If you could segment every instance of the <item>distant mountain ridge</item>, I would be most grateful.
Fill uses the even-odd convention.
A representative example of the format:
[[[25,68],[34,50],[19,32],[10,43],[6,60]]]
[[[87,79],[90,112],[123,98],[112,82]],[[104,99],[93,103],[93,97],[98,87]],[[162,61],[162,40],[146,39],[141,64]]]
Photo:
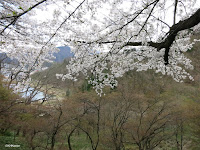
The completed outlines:
[[[53,61],[58,63],[62,63],[65,59],[74,57],[74,54],[71,52],[70,47],[66,46],[62,46],[60,47],[56,47],[59,48],[60,51],[56,53],[53,53],[53,55],[55,56],[55,60],[54,58]],[[1,52],[3,53],[0,53],[0,63],[11,64],[18,64],[18,63],[17,59],[13,59],[9,58],[5,52]],[[45,62],[43,65],[43,66],[48,67],[49,67],[53,64],[51,63],[49,63]]]
[[[61,50],[59,52],[55,53],[52,54],[56,57],[53,61],[60,63],[64,61],[64,59],[69,58],[75,57],[73,56],[75,55],[71,52],[70,47],[66,46],[60,46],[62,47],[57,47]]]
[[[1,53],[0,54],[0,63],[13,64],[18,64],[18,63],[17,59],[13,59],[9,58],[5,52]]]

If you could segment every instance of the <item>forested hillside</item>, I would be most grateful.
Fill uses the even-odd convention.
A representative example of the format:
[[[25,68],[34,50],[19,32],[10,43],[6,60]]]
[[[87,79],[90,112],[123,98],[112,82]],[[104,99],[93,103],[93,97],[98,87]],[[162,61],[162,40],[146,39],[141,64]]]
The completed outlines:
[[[0,150],[200,150],[200,0],[64,0],[0,0]]]
[[[1,100],[4,105],[1,109],[1,134],[0,138],[1,142],[0,146],[2,150],[7,142],[21,145],[22,149],[54,149],[59,150],[70,149],[79,150],[83,149],[116,150],[124,149],[129,150],[148,150],[152,149],[159,150],[178,150],[183,149],[192,150],[196,150],[200,149],[200,99],[200,85],[199,66],[198,62],[199,58],[198,44],[187,54],[194,61],[194,70],[190,73],[194,75],[195,81],[186,80],[184,83],[176,83],[171,77],[158,74],[151,70],[144,72],[129,71],[122,77],[118,79],[119,86],[113,89],[108,88],[104,89],[105,95],[100,97],[96,95],[90,84],[80,75],[79,79],[76,83],[69,80],[62,81],[56,78],[55,73],[66,73],[62,68],[69,62],[66,60],[62,63],[55,64],[47,70],[37,73],[32,76],[34,80],[39,80],[49,86],[53,86],[56,92],[64,92],[62,99],[55,100],[50,100],[42,103],[33,101],[31,105],[27,106],[22,103],[17,105],[12,105],[12,97],[4,96]]]

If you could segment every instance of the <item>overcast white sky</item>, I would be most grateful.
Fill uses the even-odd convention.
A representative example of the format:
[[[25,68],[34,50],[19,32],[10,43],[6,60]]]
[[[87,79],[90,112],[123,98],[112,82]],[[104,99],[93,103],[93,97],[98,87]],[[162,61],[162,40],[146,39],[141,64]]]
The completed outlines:
[[[37,15],[33,18],[35,19],[39,22],[41,22],[53,19],[53,14],[55,10],[60,10],[62,15],[58,15],[61,16],[57,19],[63,20],[68,16],[70,12],[73,12],[76,7],[83,1],[81,0],[75,0],[69,5],[65,5],[65,3],[61,1],[57,1],[52,4],[47,6],[46,9],[40,10],[36,10]],[[174,9],[173,2],[175,2],[171,0],[167,0],[166,7],[165,19],[164,21],[171,26],[173,23],[173,13]],[[96,18],[101,22],[102,21],[104,21],[100,19],[104,17],[108,18],[109,16],[109,12],[110,6],[105,4],[102,9],[99,10],[98,15],[100,17]],[[131,7],[130,6],[131,1],[129,0],[127,0],[123,2],[124,3],[120,6],[125,9],[123,10],[128,10],[127,8]],[[194,8],[200,8],[200,0],[197,0]],[[181,19],[178,15],[177,18],[176,22],[177,22]],[[185,15],[185,11],[183,11],[184,16]],[[160,13],[158,10],[156,13]],[[190,0],[186,1],[187,2]],[[160,30],[159,28],[158,31]],[[187,11],[189,11],[188,9]]]
[[[55,2],[51,5],[47,6],[46,9],[42,10],[37,10],[36,12],[38,15],[34,17],[36,18],[40,21],[45,21],[47,19],[52,19],[53,14],[54,10],[58,10],[62,12],[63,16],[61,17],[65,17],[66,16],[76,8],[81,2],[81,0],[71,1],[70,5],[66,5],[66,8],[63,1],[59,1]],[[167,15],[166,19],[165,21],[170,25],[172,24],[173,20],[173,13],[174,9],[173,5],[173,1],[170,1],[168,0],[166,7],[168,9],[166,13]],[[109,6],[107,5],[106,4],[100,13],[99,11],[99,18],[102,18],[102,16],[107,17],[109,17]],[[126,0],[126,2],[125,0],[121,6],[125,9],[123,10],[128,10],[127,8],[131,7],[130,6],[131,1],[130,0]],[[196,0],[196,3],[194,8],[200,8],[200,0]],[[177,20],[178,22],[180,18],[177,15]],[[191,0],[187,0],[189,1]],[[184,11],[183,13],[185,13]]]

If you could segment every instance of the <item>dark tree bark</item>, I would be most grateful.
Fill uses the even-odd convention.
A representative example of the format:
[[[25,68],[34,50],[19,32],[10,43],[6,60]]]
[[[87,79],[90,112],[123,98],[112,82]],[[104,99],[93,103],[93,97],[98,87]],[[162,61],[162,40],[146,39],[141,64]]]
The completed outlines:
[[[164,57],[165,63],[165,65],[169,64],[168,60],[169,58],[169,54],[170,48],[172,44],[175,40],[176,36],[177,36],[178,32],[188,29],[189,29],[199,24],[200,22],[200,9],[198,9],[195,13],[188,18],[184,20],[182,20],[175,24],[171,26],[169,32],[167,33],[167,37],[161,42],[155,42],[151,41],[147,42],[148,45],[157,49],[158,51],[162,49],[163,48],[165,49],[165,53],[163,57]],[[102,44],[119,43],[124,41],[118,41],[112,40],[114,41],[102,41],[100,42],[96,41],[92,42],[80,41],[75,41],[77,42],[85,44],[89,44],[96,43]],[[126,42],[123,47],[130,46],[141,46],[144,44],[141,42]],[[124,26],[127,25],[126,23]]]

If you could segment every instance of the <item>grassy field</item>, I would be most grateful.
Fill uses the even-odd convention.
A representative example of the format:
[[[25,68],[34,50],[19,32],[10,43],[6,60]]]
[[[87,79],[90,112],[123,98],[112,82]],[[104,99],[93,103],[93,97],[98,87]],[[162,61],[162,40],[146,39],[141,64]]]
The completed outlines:
[[[15,137],[13,133],[9,133],[9,132],[5,135],[0,135],[0,150],[29,150],[29,148],[27,144],[26,143],[24,138],[19,136]],[[14,147],[9,147],[9,146],[13,146]]]
[[[10,132],[5,133],[7,134],[1,135],[0,136],[0,150],[31,150],[31,149],[27,144],[24,137],[20,136],[14,136],[14,133]],[[74,150],[91,150],[91,145],[89,140],[86,136],[85,134],[81,134],[77,136],[72,136],[71,141],[71,145]],[[67,138],[65,142],[64,140],[64,143],[58,143],[58,141],[55,145],[55,149],[60,149],[62,150],[63,148],[67,150],[68,148]],[[43,149],[41,148],[35,148],[38,150]],[[8,147],[10,146],[12,146],[14,147]],[[13,146],[17,146],[18,147],[15,147]]]

